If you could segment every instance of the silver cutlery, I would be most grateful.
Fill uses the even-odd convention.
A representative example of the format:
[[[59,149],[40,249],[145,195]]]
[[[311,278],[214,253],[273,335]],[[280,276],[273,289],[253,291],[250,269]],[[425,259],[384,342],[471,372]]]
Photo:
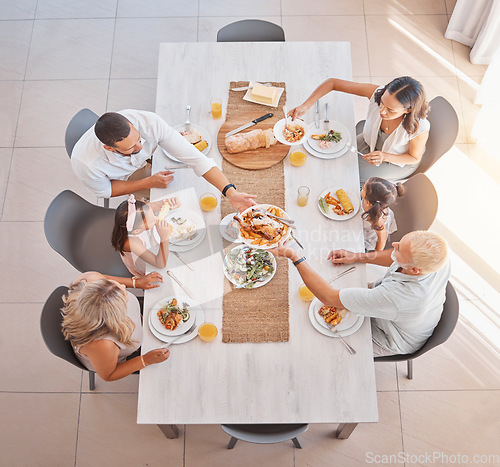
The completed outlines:
[[[190,117],[190,113],[191,107],[192,106],[188,105],[186,107],[186,120],[184,125],[185,129],[185,131],[190,131],[190,124],[191,126]]]
[[[254,86],[246,86],[242,87],[232,88],[231,91],[245,91],[252,88]],[[260,84],[264,86],[272,86],[272,83],[257,83],[255,84]]]
[[[171,341],[164,345],[159,348],[167,348],[173,343],[182,337],[183,337],[191,333],[196,327],[196,318],[195,321],[192,325],[185,333],[181,334],[178,336],[174,337]]]
[[[195,270],[194,269],[190,264],[186,262],[178,252],[174,251],[171,252],[185,265],[191,270]]]
[[[344,339],[339,333],[339,332],[336,328],[336,326],[330,325],[328,322],[327,324],[331,331],[337,335],[344,344],[348,350],[352,355],[356,354],[356,352]]]
[[[162,170],[171,170],[182,169],[186,169],[191,168],[187,165],[181,165],[177,166],[166,167]]]
[[[288,129],[287,128],[287,106],[285,105],[284,104],[283,109],[285,120],[284,130]]]
[[[350,151],[355,152],[359,155],[362,156],[364,156],[364,154],[359,151],[351,144],[348,145]]]
[[[325,105],[325,113],[324,126],[324,130],[329,131],[329,122],[328,115],[329,105],[327,102]]]
[[[302,245],[294,235],[292,230],[291,229],[290,234],[293,239],[298,245],[301,249],[305,249],[304,248]]]
[[[260,122],[266,119],[273,117],[273,113],[268,113],[245,124],[225,134],[225,137],[231,136],[248,128],[255,125]]]
[[[166,270],[166,273],[183,289],[189,297],[195,300],[194,296],[193,295],[185,285],[175,276],[171,270]]]
[[[329,281],[330,283],[337,279],[354,271],[356,268],[357,267],[353,266],[339,274]]]
[[[290,219],[286,219],[275,215],[263,209],[256,209],[255,212],[261,213],[277,220],[293,229],[294,229],[298,228],[293,224],[295,224],[295,220]]]
[[[250,284],[258,282],[262,282],[266,280],[268,277],[266,276],[264,277],[263,277],[251,280],[239,285],[235,285],[234,288],[237,289],[245,288]]]
[[[320,100],[316,101],[315,114],[315,125],[318,130],[320,127],[320,123],[319,106],[319,101]]]

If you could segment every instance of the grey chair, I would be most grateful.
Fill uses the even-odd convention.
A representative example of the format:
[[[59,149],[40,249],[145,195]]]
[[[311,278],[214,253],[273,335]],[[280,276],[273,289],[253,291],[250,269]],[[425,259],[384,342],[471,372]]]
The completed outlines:
[[[45,303],[41,314],[40,321],[41,333],[45,344],[50,352],[56,356],[64,360],[82,370],[89,372],[89,387],[92,392],[95,388],[95,372],[87,369],[77,358],[70,343],[64,338],[61,328],[63,318],[61,313],[61,309],[64,305],[62,298],[68,291],[68,287],[60,286],[53,291]]]
[[[283,441],[292,440],[294,446],[301,449],[302,447],[297,437],[308,429],[309,424],[250,424],[246,425],[236,424],[222,424],[221,426],[224,431],[231,436],[227,449],[233,449],[237,441],[241,440],[253,443],[262,444],[267,444],[278,443]]]
[[[80,272],[97,271],[103,274],[124,277],[131,277],[130,273],[123,263],[119,253],[112,248],[111,237],[114,224],[115,210],[93,205],[70,190],[66,190],[60,193],[50,204],[45,216],[44,223],[45,235],[50,246]]]
[[[250,19],[248,20],[242,20],[227,25],[220,29],[217,34],[217,42],[252,42],[275,41],[285,41],[285,37],[283,29],[280,26],[273,23],[261,20]]]
[[[406,354],[386,356],[377,357],[373,358],[375,362],[390,362],[407,361],[407,365],[408,379],[413,379],[413,360],[448,340],[455,328],[459,317],[459,303],[457,295],[452,285],[449,281],[446,288],[446,298],[441,317],[433,333],[419,350],[411,354]]]
[[[404,196],[397,201],[391,208],[394,213],[397,225],[397,231],[390,235],[390,242],[399,242],[403,236],[410,232],[417,230],[427,230],[433,222],[436,216],[438,208],[438,198],[437,193],[432,183],[425,174],[418,174],[408,179],[404,184],[405,192]]]
[[[414,177],[418,174],[424,173],[432,167],[444,154],[448,152],[455,142],[457,137],[459,128],[458,117],[454,109],[446,99],[440,96],[437,96],[429,102],[430,108],[427,117],[430,123],[429,136],[426,144],[426,148],[420,163],[415,172],[411,174],[408,178]],[[362,133],[365,123],[365,119],[356,124],[356,135]]]

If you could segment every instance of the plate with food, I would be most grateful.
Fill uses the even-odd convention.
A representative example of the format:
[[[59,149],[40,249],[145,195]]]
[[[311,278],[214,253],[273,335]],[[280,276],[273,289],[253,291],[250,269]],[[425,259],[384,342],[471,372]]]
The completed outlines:
[[[314,305],[314,314],[319,324],[323,326],[326,329],[330,329],[329,325],[331,326],[335,326],[338,331],[343,331],[352,327],[357,322],[357,315],[345,309],[339,309],[335,307],[326,306],[318,300]]]
[[[180,208],[170,212],[166,215],[165,220],[168,222],[170,230],[170,237],[169,242],[171,245],[186,246],[190,246],[194,244],[198,241],[200,236],[204,235],[205,223],[202,216],[195,212],[184,208]]]
[[[346,188],[338,187],[332,187],[323,191],[317,201],[318,207],[321,213],[330,219],[337,220],[346,220],[355,216],[360,207],[360,195]]]
[[[185,130],[185,124],[178,124],[172,128],[180,133],[189,142],[201,152],[206,155],[207,155],[210,150],[211,146],[211,139],[210,134],[208,131],[197,125],[190,124],[190,130],[188,131]],[[172,160],[177,162],[181,162],[180,160],[170,154],[162,148],[165,155]]]
[[[239,223],[234,219],[235,213],[230,213],[222,219],[219,226],[221,235],[224,239],[230,242],[236,243],[240,243],[243,241],[240,239],[239,228]]]
[[[244,245],[238,245],[232,249],[226,254],[224,264],[224,274],[230,282],[239,287],[248,289],[261,287],[268,283],[274,277],[276,270],[276,259],[269,251],[258,248],[254,248]]]
[[[333,312],[333,307],[325,307],[316,297],[310,304],[308,313],[310,322],[316,330],[325,335],[331,337],[336,337],[340,336],[345,337],[350,335],[357,331],[362,326],[365,316],[357,315],[347,310],[336,310]],[[326,323],[323,317],[319,312],[321,310],[329,319],[333,316],[329,313],[337,313],[338,316],[334,316],[331,321],[338,320],[339,316],[343,316],[337,324],[336,331],[332,331]]]
[[[239,226],[240,238],[242,242],[250,247],[268,249],[276,247],[279,241],[286,241],[290,236],[290,227],[281,222],[268,214],[274,215],[286,219],[290,218],[286,212],[280,208],[276,206],[268,204],[258,204],[246,209],[239,216],[235,216]]]
[[[150,312],[150,324],[156,331],[166,336],[172,337],[180,335],[188,331],[195,321],[195,316],[198,310],[199,306],[190,299],[186,297],[176,296],[170,296],[162,299],[153,306]]]
[[[345,148],[347,141],[347,136],[349,132],[345,126],[339,122],[331,121],[327,130],[323,129],[319,130],[316,128],[315,123],[309,124],[310,133],[307,141],[311,148],[320,153],[325,154],[332,154],[340,151]]]
[[[254,82],[250,80],[247,92],[243,95],[243,100],[268,106],[273,107],[277,107],[280,98],[285,88],[280,87],[272,86]]]
[[[342,133],[342,138],[346,143],[344,147],[338,151],[333,153],[323,153],[318,151],[311,146],[310,142],[310,138],[303,142],[304,148],[312,155],[318,158],[325,159],[334,159],[339,157],[349,152],[351,148],[351,136],[350,132],[345,132],[347,133]],[[310,133],[316,135],[325,134],[325,132],[319,132],[316,128],[314,122],[310,126]]]
[[[309,133],[309,129],[307,125],[303,120],[299,119],[292,120],[291,118],[286,118],[286,129],[285,126],[285,119],[281,119],[274,125],[273,130],[275,137],[280,143],[291,146],[301,144],[308,139]]]

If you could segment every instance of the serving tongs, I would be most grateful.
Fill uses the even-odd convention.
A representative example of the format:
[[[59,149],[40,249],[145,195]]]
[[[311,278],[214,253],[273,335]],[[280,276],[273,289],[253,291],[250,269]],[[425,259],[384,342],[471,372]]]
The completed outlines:
[[[291,219],[286,219],[275,215],[263,209],[255,209],[254,212],[263,214],[269,217],[273,218],[286,225],[292,228],[292,229],[296,229],[297,227],[293,224],[295,224],[295,221]]]

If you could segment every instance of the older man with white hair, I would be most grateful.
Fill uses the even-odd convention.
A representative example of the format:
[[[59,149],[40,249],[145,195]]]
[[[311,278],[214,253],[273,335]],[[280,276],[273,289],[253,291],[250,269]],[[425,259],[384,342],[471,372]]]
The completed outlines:
[[[344,250],[333,250],[327,258],[335,265],[357,263],[370,263],[388,267],[385,276],[370,289],[354,288],[335,289],[307,264],[306,260],[291,248],[282,245],[271,251],[277,255],[286,257],[293,261],[305,284],[318,299],[326,305],[347,309],[357,314],[371,317],[373,346],[375,356],[413,353],[421,347],[431,335],[439,320],[443,309],[446,285],[450,276],[450,270],[446,241],[438,234],[428,231],[415,231],[404,236],[401,241],[392,243],[393,249],[363,253],[355,253]]]

